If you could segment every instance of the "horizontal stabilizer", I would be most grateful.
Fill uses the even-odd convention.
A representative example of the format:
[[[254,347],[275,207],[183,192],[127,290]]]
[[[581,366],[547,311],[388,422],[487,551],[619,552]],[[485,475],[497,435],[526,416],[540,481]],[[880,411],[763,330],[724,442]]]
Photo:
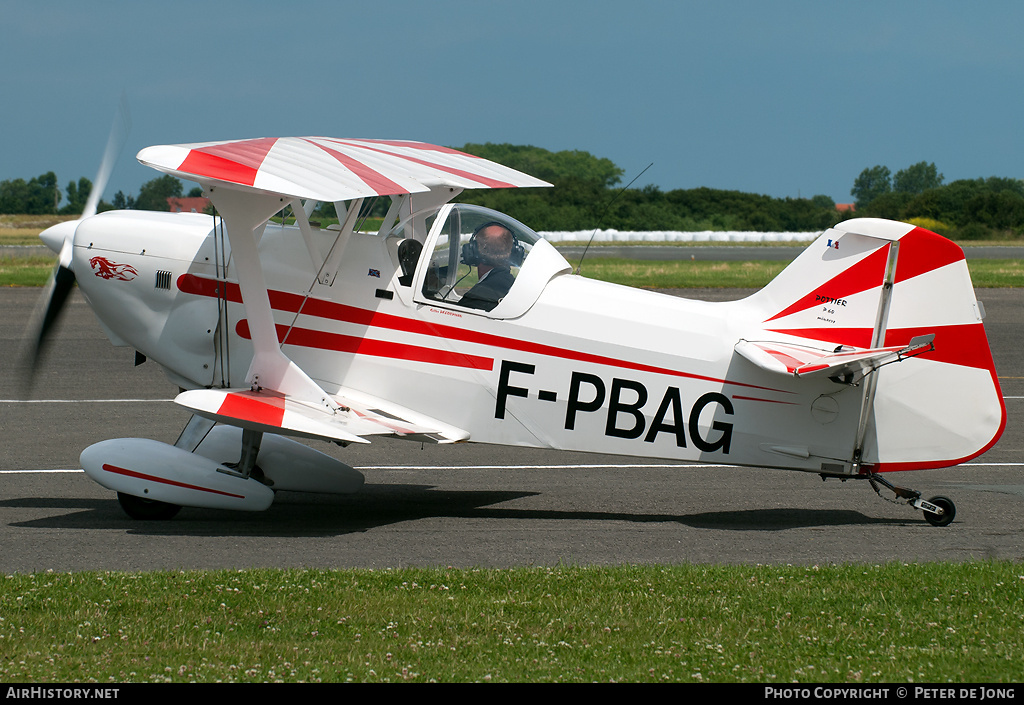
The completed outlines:
[[[740,340],[735,347],[737,353],[761,368],[775,373],[799,377],[822,376],[841,378],[852,373],[862,373],[900,359],[917,355],[932,349],[935,335],[931,334],[915,337],[908,345],[864,349],[842,346],[830,349],[781,342]]]
[[[367,443],[366,436],[389,436],[444,443],[468,439],[467,433],[425,417],[410,418],[413,414],[387,408],[387,404],[371,398],[350,399],[337,397],[336,401],[342,405],[335,412],[324,406],[303,402],[277,391],[265,389],[200,389],[181,393],[174,399],[177,403],[206,418],[226,424],[255,431],[349,443]]]

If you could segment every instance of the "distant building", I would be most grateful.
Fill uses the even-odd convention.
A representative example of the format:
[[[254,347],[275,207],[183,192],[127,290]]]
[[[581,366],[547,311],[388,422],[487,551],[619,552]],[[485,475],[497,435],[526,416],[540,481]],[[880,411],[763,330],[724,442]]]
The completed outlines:
[[[856,210],[855,203],[835,203],[835,209],[840,212],[851,212]]]
[[[211,204],[210,199],[205,197],[168,197],[167,201],[170,207],[170,212],[190,212],[203,213]]]

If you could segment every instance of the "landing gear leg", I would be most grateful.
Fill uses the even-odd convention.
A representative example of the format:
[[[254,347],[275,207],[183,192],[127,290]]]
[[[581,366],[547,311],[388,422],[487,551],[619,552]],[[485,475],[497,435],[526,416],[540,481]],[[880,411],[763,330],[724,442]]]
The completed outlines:
[[[893,492],[897,498],[904,500],[911,506],[923,511],[925,520],[933,526],[948,526],[953,520],[956,513],[955,504],[949,498],[942,496],[937,496],[927,500],[923,500],[919,491],[896,486],[877,473],[870,473],[867,478],[875,492],[881,496],[879,485],[883,486]]]
[[[237,463],[222,463],[222,472],[244,478],[252,478],[269,486],[273,484],[264,474],[262,470],[256,463],[263,436],[262,432],[252,431],[245,428],[242,433],[242,446],[241,455]]]

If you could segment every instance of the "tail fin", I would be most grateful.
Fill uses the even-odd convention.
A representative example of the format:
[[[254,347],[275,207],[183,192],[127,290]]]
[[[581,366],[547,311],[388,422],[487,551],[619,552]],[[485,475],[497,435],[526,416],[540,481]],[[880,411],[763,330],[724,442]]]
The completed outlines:
[[[907,470],[954,465],[983,453],[997,441],[1005,425],[1005,409],[985,331],[962,249],[938,234],[904,223],[867,218],[846,221],[825,232],[770,284],[747,301],[761,318],[760,333],[769,341],[863,349],[900,348],[923,336],[934,335],[932,350],[876,370],[864,386],[864,401],[855,449],[855,465],[877,471]]]

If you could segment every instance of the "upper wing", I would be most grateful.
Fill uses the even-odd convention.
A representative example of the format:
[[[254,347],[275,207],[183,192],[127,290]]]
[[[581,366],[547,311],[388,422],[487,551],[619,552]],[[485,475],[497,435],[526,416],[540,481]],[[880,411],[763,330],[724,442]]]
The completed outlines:
[[[428,192],[443,203],[464,189],[547,186],[551,184],[493,162],[443,147],[410,141],[332,139],[320,137],[286,137],[150,147],[138,152],[139,161],[158,170],[201,183],[226,223],[233,264],[250,331],[254,355],[245,379],[250,389],[198,389],[180,394],[176,401],[204,417],[249,429],[346,442],[360,442],[364,436],[385,434],[441,442],[466,440],[469,433],[380,399],[357,394],[330,395],[281,351],[257,244],[259,232],[270,217],[287,205],[302,201],[342,202],[376,196],[400,196]],[[344,227],[353,226],[350,217]]]
[[[139,161],[160,171],[205,184],[214,184],[325,202],[334,202],[366,197],[424,192],[440,187],[477,189],[551,186],[550,184],[502,165],[448,148],[414,141],[347,139],[316,137],[284,137],[148,147],[137,153]]]

